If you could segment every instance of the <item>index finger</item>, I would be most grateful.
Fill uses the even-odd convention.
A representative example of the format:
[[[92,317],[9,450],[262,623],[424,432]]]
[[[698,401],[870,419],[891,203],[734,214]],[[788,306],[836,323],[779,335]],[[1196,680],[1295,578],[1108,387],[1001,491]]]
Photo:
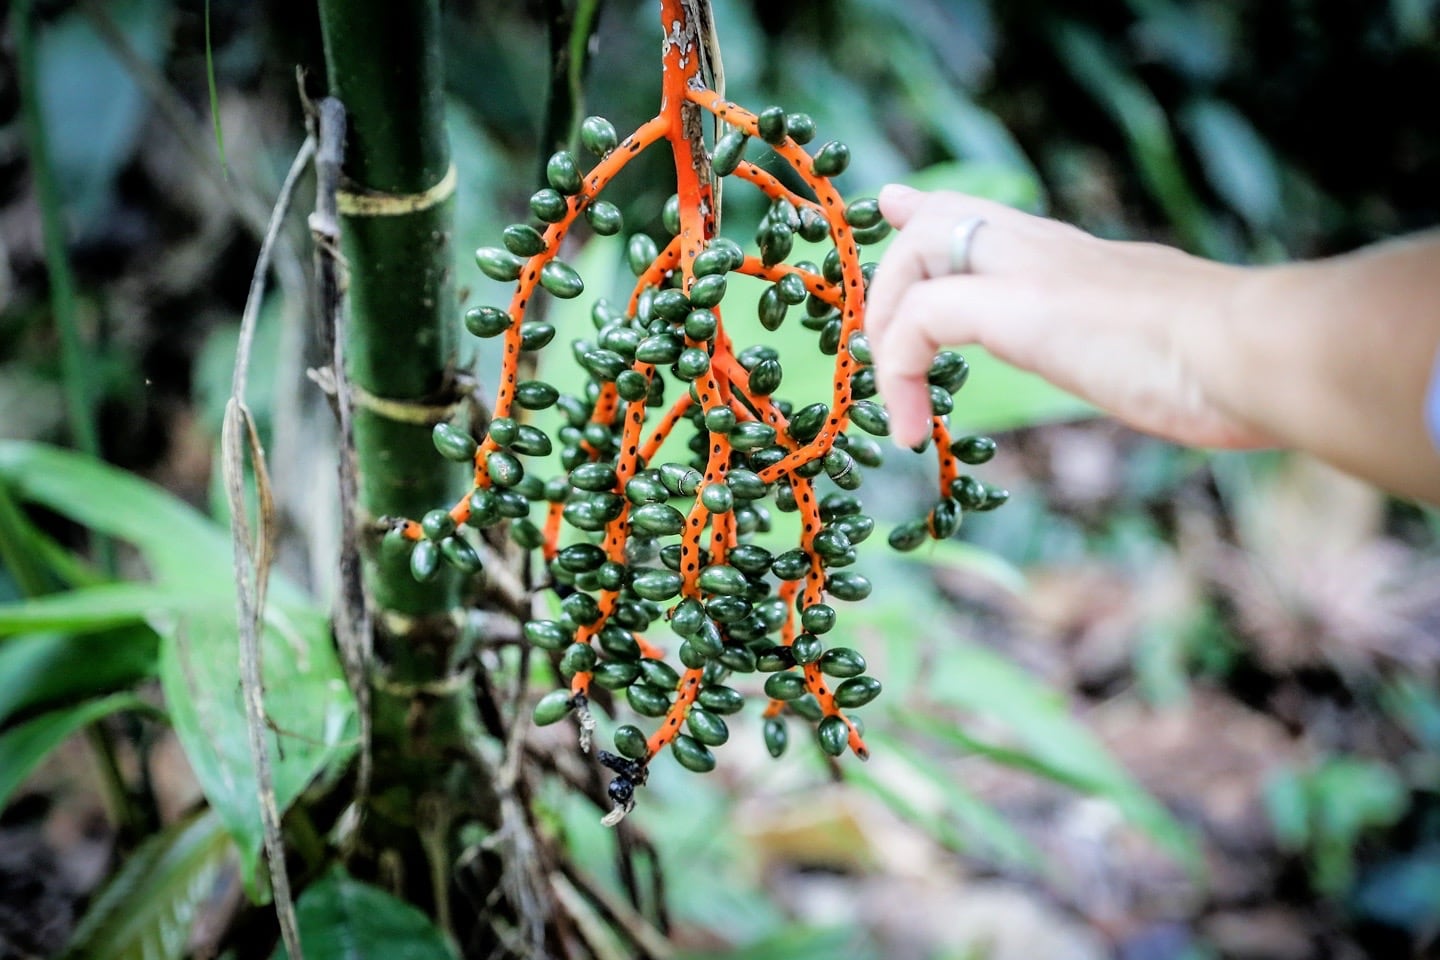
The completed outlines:
[[[901,300],[912,284],[951,275],[950,258],[954,227],[968,218],[981,217],[991,220],[1013,215],[1011,208],[975,197],[946,191],[923,192],[899,185],[889,185],[881,191],[879,197],[882,213],[898,230],[897,236],[881,259],[868,291],[865,327],[873,343],[879,340],[890,323]]]

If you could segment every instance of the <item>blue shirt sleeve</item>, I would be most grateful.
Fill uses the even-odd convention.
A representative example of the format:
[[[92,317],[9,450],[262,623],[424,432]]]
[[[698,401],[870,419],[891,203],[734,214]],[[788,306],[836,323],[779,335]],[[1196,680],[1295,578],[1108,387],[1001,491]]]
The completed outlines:
[[[1440,451],[1440,354],[1437,354],[1426,394],[1424,416],[1432,444],[1436,449]]]

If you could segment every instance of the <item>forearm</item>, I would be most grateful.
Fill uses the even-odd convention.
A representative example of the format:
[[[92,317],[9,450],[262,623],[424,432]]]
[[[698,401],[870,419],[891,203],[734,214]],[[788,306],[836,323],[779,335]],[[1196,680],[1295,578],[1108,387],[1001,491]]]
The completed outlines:
[[[1209,384],[1215,403],[1282,446],[1306,451],[1344,470],[1400,494],[1440,504],[1440,460],[1424,420],[1425,395],[1440,338],[1440,235],[1435,234],[1379,245],[1347,256],[1317,262],[1249,271],[1225,305],[1219,322],[1211,332],[1192,330],[1202,378]]]

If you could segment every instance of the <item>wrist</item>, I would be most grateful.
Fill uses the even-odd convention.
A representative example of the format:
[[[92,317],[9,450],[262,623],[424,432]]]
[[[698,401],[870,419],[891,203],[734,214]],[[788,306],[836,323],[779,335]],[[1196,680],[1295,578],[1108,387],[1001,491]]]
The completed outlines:
[[[1284,267],[1246,267],[1213,262],[1191,257],[1194,268],[1185,289],[1168,291],[1164,312],[1175,318],[1170,355],[1187,377],[1196,407],[1210,411],[1224,427],[1221,442],[1211,445],[1242,448],[1285,445],[1266,406],[1275,398],[1276,372],[1286,355],[1286,340],[1297,339],[1283,330],[1288,319],[1272,309],[1275,285],[1287,282],[1280,274]]]

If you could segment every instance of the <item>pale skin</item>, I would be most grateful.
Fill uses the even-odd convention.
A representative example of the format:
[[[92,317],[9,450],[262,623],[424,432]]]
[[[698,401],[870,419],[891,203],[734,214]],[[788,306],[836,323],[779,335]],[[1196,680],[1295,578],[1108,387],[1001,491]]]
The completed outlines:
[[[890,186],[879,194],[882,213],[899,231],[870,285],[866,324],[875,359],[878,388],[891,413],[893,439],[901,446],[917,445],[930,432],[926,372],[940,347],[978,344],[1009,363],[1038,374],[1140,430],[1189,446],[1236,449],[1275,447],[1304,451],[1398,495],[1440,505],[1440,459],[1424,422],[1424,400],[1440,340],[1440,233],[1384,243],[1328,260],[1269,267],[1239,267],[1210,262],[1161,245],[1101,240],[1071,226],[970,196]],[[975,215],[986,219],[970,241],[968,273],[951,273],[954,226]]]

